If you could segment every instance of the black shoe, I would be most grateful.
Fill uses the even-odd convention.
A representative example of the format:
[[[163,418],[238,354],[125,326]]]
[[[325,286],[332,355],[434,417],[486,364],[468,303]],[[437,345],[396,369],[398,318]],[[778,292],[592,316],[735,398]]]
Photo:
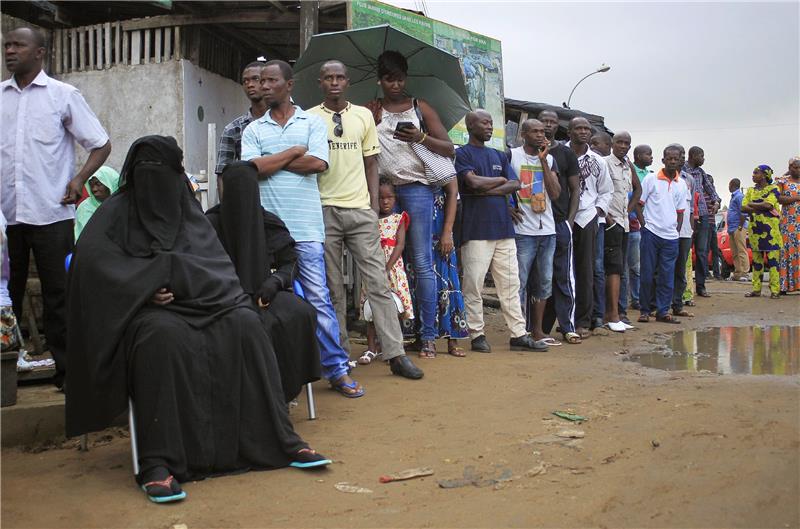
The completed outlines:
[[[484,353],[492,353],[491,347],[486,339],[485,335],[480,335],[471,341],[471,350],[474,351]]]
[[[706,291],[707,290],[697,291],[697,295],[701,297],[705,297],[706,298],[711,297],[711,294]]]
[[[601,328],[604,326],[603,319],[601,318],[594,318],[590,327],[590,330],[594,330],[596,328]]]
[[[407,355],[402,355],[390,359],[389,363],[391,372],[396,375],[411,379],[421,379],[424,375],[423,371],[416,366]]]
[[[65,373],[61,372],[58,372],[53,376],[52,381],[53,385],[55,386],[58,392],[65,393]]]
[[[548,347],[544,346],[538,346],[530,335],[527,334],[522,336],[510,339],[509,344],[511,350],[527,350],[541,352],[548,351]]]

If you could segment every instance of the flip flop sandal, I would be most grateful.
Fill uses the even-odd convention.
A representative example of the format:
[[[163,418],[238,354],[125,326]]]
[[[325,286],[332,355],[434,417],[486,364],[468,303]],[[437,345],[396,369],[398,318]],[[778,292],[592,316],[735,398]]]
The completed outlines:
[[[458,346],[454,346],[452,347],[448,347],[448,354],[452,355],[452,356],[461,358],[466,356],[466,353],[462,347]]]
[[[582,340],[591,337],[591,333],[588,329],[582,328],[578,329],[576,329],[577,334],[579,334],[579,335]]]
[[[354,380],[350,383],[343,382],[341,377],[335,381],[330,381],[330,387],[344,396],[348,398],[357,398],[362,397],[365,393],[364,389],[359,386],[358,382]]]
[[[551,337],[546,337],[536,342],[548,346],[560,346],[563,344],[562,343]]]
[[[753,292],[746,292],[744,296],[748,298],[753,297],[761,297],[761,293],[759,292],[751,291]]]
[[[358,359],[358,364],[365,365],[369,364],[380,354],[367,349]]]
[[[673,314],[674,316],[687,317],[694,317],[694,314],[685,310],[675,311],[673,309]]]
[[[662,316],[656,316],[656,320],[657,322],[674,324],[680,324],[681,322],[673,317],[669,314],[666,314]]]
[[[684,305],[692,307],[695,307],[696,305],[696,303],[692,300],[688,300],[684,302]]]
[[[564,336],[564,340],[569,344],[576,345],[582,343],[582,339],[581,339],[580,335],[574,332],[568,332],[563,335]]]
[[[780,294],[777,294],[773,293],[770,295],[770,299],[780,299]]]
[[[179,501],[185,499],[187,495],[180,487],[178,483],[171,474],[166,479],[159,481],[151,481],[144,484],[141,487],[146,494],[149,500],[155,503],[166,503]]]
[[[424,341],[421,349],[418,355],[420,359],[432,359],[436,358],[436,351],[434,342],[432,341]]]
[[[644,314],[640,316],[639,317],[637,320],[639,323],[648,323],[650,320],[648,315],[644,315]]]
[[[326,458],[312,449],[308,448],[304,448],[295,453],[293,460],[289,465],[290,467],[305,469],[326,466],[332,464],[332,460]]]

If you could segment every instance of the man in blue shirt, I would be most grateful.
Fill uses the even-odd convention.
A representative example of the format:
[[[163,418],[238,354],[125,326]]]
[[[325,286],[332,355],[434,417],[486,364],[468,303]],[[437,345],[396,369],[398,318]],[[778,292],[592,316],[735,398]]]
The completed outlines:
[[[462,204],[462,241],[461,254],[463,269],[462,289],[467,313],[467,322],[472,340],[471,348],[475,351],[488,353],[492,350],[485,337],[481,289],[487,271],[491,270],[502,312],[511,334],[509,345],[512,350],[527,350],[544,351],[548,348],[536,344],[526,330],[526,322],[522,313],[519,295],[520,287],[514,229],[508,196],[520,189],[520,184],[505,154],[484,145],[492,138],[493,122],[491,115],[483,110],[476,110],[466,115],[466,123],[469,133],[469,143],[456,151],[456,167]]]
[[[340,345],[338,321],[331,300],[326,279],[323,243],[325,239],[321,202],[317,182],[317,174],[327,170],[329,157],[326,125],[319,117],[304,111],[291,103],[290,96],[293,84],[293,73],[291,67],[283,61],[276,60],[267,62],[261,72],[261,87],[269,109],[265,115],[249,124],[242,135],[242,160],[252,160],[258,167],[260,200],[263,207],[281,218],[296,241],[297,263],[297,276],[303,289],[305,298],[317,311],[317,331],[323,375],[339,393],[351,399],[364,395],[364,388],[348,375],[348,355]]]
[[[727,214],[727,230],[729,237],[729,242],[733,257],[734,268],[733,277],[733,281],[748,281],[749,262],[746,245],[747,239],[747,233],[745,229],[745,218],[742,212],[742,206],[743,194],[740,188],[740,180],[735,178],[729,182],[729,190],[731,194],[731,199]]]

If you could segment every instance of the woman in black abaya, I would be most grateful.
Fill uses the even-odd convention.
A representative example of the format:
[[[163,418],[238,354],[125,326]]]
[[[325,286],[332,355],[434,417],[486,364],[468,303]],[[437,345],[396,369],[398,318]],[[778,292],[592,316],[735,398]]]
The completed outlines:
[[[66,394],[66,426],[69,437],[101,429],[126,410],[129,393],[133,400],[136,419],[140,472],[136,479],[154,502],[176,501],[186,496],[177,482],[248,469],[315,466],[330,463],[301,440],[290,424],[272,344],[247,294],[242,291],[236,271],[188,187],[182,164],[182,153],[173,137],[147,136],[136,141],[129,150],[121,175],[119,192],[106,200],[87,224],[75,248],[68,280],[68,359]]]
[[[275,215],[263,209],[259,201],[258,172],[251,162],[237,162],[227,166],[222,175],[224,190],[220,204],[210,209],[206,214],[228,254],[233,262],[243,290],[252,297],[254,305],[258,305],[260,315],[272,340],[280,371],[285,400],[289,401],[296,397],[304,385],[320,379],[320,363],[318,343],[316,337],[316,312],[313,307],[292,292],[292,285],[297,256],[294,249],[295,244],[283,222]]]

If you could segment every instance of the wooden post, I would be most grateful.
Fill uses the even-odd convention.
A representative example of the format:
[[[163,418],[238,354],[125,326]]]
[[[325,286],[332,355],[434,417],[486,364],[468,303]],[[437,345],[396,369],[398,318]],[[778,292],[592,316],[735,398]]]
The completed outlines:
[[[141,30],[131,31],[131,64],[136,65],[141,64]]]
[[[164,45],[164,57],[165,61],[169,61],[172,57],[172,28],[170,27],[165,28]]]
[[[79,47],[79,68],[82,72],[85,68],[86,62],[86,36],[84,31],[79,29],[78,31]]]
[[[78,66],[78,62],[77,43],[78,45],[77,36],[77,32],[75,28],[70,30],[70,70],[73,71],[77,70]]]
[[[93,69],[95,61],[95,51],[94,26],[87,26],[86,29],[88,52],[88,56],[87,69]]]
[[[215,172],[216,166],[216,149],[217,145],[216,132],[216,123],[208,123],[207,140],[207,171],[208,193],[208,203],[210,208],[218,203],[217,190],[217,176]]]
[[[300,18],[300,35],[299,50],[301,55],[305,51],[312,36],[317,33],[318,24],[319,4],[318,0],[301,1]]]
[[[130,45],[130,32],[124,31],[122,33],[122,59],[121,64],[130,64],[130,57],[129,53]]]
[[[155,41],[155,49],[154,58],[156,63],[162,63],[162,41],[164,32],[164,28],[156,28],[154,33]]]
[[[143,63],[146,64],[150,62],[150,58],[151,44],[150,40],[151,38],[151,30],[147,28],[144,32],[144,58]]]
[[[104,23],[104,62],[105,68],[110,68],[112,60],[111,32],[111,23]]]
[[[67,72],[69,68],[69,49],[68,30],[66,29],[61,30],[62,50],[62,72]]]
[[[174,45],[175,59],[178,60],[182,58],[181,28],[180,26],[175,26],[174,31]]]
[[[103,33],[103,25],[97,25],[95,29],[96,29],[96,61],[95,65],[97,69],[103,69],[104,53],[103,49],[103,45],[104,41],[102,31]]]
[[[59,74],[63,73],[62,60],[62,44],[61,35],[63,30],[58,29],[53,32],[53,39],[54,47],[53,45],[54,54],[53,69],[54,73]]]
[[[115,25],[114,46],[114,64],[121,64],[123,60],[122,49],[122,31],[121,24],[118,20]]]

